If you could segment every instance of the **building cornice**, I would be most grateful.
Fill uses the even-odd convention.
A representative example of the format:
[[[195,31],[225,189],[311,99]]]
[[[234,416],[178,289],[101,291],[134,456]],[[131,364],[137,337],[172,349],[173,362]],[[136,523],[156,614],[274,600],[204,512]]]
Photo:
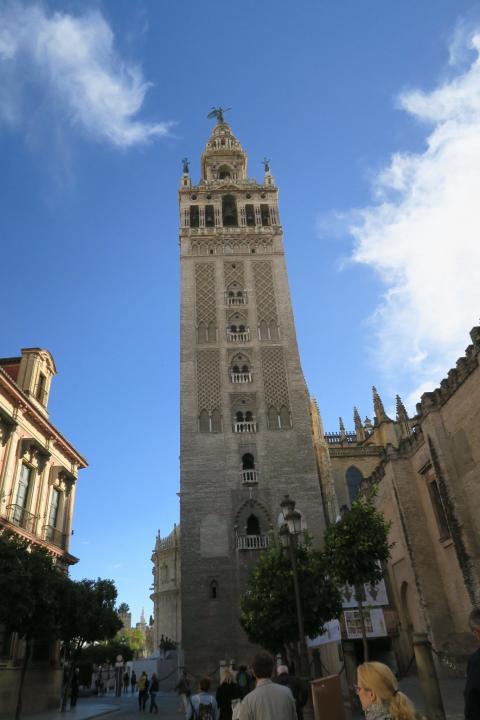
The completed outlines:
[[[15,407],[20,408],[24,415],[28,417],[31,421],[39,427],[51,443],[56,444],[79,469],[87,468],[88,464],[87,460],[82,456],[78,452],[71,444],[48,419],[43,416],[11,377],[0,366],[0,386],[11,398]]]

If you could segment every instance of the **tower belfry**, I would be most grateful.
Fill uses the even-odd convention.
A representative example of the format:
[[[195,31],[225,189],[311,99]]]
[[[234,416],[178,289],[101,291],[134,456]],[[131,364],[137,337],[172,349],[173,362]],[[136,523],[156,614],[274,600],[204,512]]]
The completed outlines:
[[[187,670],[206,673],[221,659],[248,662],[253,651],[239,623],[239,601],[250,572],[278,526],[281,501],[288,492],[295,500],[305,525],[319,542],[325,525],[311,432],[309,399],[300,364],[285,263],[282,228],[279,221],[278,192],[267,158],[261,183],[247,176],[247,156],[219,109],[212,113],[218,120],[202,153],[200,181],[192,184],[188,162],[185,158],[179,193],[180,207],[181,304],[181,561],[182,639]]]

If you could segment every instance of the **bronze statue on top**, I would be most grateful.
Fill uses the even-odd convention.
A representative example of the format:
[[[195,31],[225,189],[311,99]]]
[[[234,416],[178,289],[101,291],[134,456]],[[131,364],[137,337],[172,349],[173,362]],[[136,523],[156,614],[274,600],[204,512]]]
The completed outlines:
[[[219,123],[224,123],[224,113],[230,110],[232,108],[224,108],[220,106],[217,107],[213,106],[211,112],[206,116],[210,119],[216,117]]]

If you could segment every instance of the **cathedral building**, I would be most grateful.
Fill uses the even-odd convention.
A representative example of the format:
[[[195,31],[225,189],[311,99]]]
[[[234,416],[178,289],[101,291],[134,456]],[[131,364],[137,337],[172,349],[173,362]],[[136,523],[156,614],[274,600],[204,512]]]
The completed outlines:
[[[193,672],[206,672],[221,659],[249,662],[253,651],[239,623],[239,600],[260,551],[268,545],[270,531],[277,531],[281,500],[287,494],[294,498],[305,525],[319,542],[326,528],[310,425],[309,398],[300,363],[285,262],[282,227],[279,219],[278,190],[267,160],[262,182],[247,176],[247,155],[219,110],[214,112],[218,120],[202,154],[200,180],[194,183],[186,160],[180,187],[181,333],[181,474],[180,487],[182,644],[187,668]]]
[[[385,622],[383,636],[379,633],[376,640],[379,649],[386,648],[385,640],[390,640],[400,672],[408,668],[413,652],[413,633],[425,633],[434,647],[440,672],[462,671],[473,646],[467,620],[472,606],[480,604],[480,327],[471,330],[472,343],[437,389],[422,395],[414,417],[410,418],[400,398],[396,397],[396,418],[391,420],[377,391],[373,388],[373,423],[368,417],[362,423],[358,410],[354,409],[354,432],[347,431],[340,417],[340,432],[324,434],[316,402],[312,402],[312,424],[327,522],[334,522],[342,508],[348,507],[360,492],[376,486],[375,505],[391,523],[390,540],[393,544],[386,574],[388,597],[384,597],[384,613],[392,619],[391,608],[395,609],[394,622]],[[357,639],[356,660],[361,658],[361,644]]]

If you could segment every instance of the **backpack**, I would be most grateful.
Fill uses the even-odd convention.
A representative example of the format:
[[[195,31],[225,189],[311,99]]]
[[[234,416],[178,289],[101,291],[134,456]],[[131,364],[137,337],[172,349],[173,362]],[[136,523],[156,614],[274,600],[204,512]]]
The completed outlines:
[[[237,683],[242,690],[248,686],[248,677],[246,672],[244,671],[239,671],[237,675]]]
[[[198,713],[196,716],[198,720],[214,720],[213,707],[211,703],[205,704],[207,703],[200,703]]]

